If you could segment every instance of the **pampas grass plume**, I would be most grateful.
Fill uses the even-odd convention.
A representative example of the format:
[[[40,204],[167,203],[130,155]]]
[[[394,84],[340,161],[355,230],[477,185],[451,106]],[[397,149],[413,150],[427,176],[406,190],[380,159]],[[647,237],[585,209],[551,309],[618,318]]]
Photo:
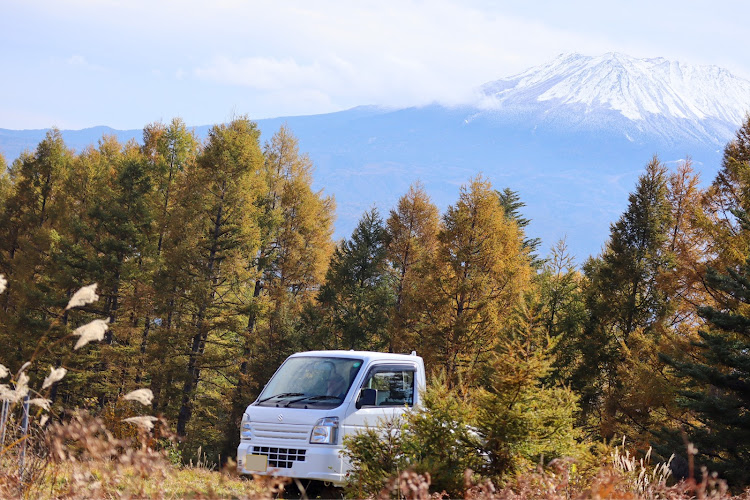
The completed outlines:
[[[133,417],[127,418],[122,421],[126,422],[131,423],[140,427],[147,431],[152,430],[154,426],[153,422],[157,421],[159,418],[152,416],[137,416]]]
[[[47,411],[49,411],[50,410],[51,400],[43,398],[34,398],[29,400],[29,404],[31,405],[35,405]]]
[[[76,335],[80,337],[74,347],[74,351],[92,341],[101,341],[104,337],[105,332],[108,330],[108,320],[97,319],[80,327],[73,331],[73,335]]]
[[[100,298],[96,293],[97,283],[94,284],[83,287],[76,292],[71,298],[65,310],[86,305],[96,301]]]
[[[50,365],[50,373],[45,379],[42,386],[42,390],[47,388],[56,382],[57,382],[63,378],[68,371],[62,367],[58,368],[54,368]]]
[[[136,401],[146,406],[151,406],[153,398],[153,392],[149,389],[145,388],[143,389],[139,389],[132,391],[123,397],[123,399]]]
[[[28,385],[29,377],[24,373],[20,373],[15,389],[11,390],[7,384],[0,384],[0,399],[14,403],[21,401],[28,392]]]

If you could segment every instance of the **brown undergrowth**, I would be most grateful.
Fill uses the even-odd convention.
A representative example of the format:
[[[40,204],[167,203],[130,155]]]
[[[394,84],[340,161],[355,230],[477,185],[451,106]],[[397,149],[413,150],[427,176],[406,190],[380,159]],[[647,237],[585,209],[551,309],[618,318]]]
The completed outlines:
[[[44,431],[29,436],[25,466],[21,473],[17,443],[5,449],[0,466],[0,498],[86,499],[91,498],[144,498],[163,499],[192,498],[199,499],[222,498],[241,498],[254,499],[273,498],[283,491],[286,481],[279,479],[260,479],[251,481],[237,477],[231,464],[223,471],[212,470],[204,465],[186,467],[171,463],[169,452],[174,442],[174,436],[166,422],[161,419],[156,421],[153,430],[141,429],[137,438],[119,438],[108,430],[101,419],[78,413],[65,423],[55,423]]]
[[[650,451],[639,459],[627,452],[624,444],[613,448],[602,464],[594,467],[586,467],[586,472],[579,471],[577,462],[570,458],[559,458],[519,475],[499,486],[487,479],[478,480],[474,471],[467,469],[464,474],[464,489],[463,498],[467,500],[526,500],[616,499],[631,500],[639,499],[650,500],[684,500],[693,499],[750,500],[750,489],[739,495],[731,495],[726,482],[704,469],[700,471],[700,482],[693,477],[677,482],[671,480],[670,462],[650,465]],[[412,470],[406,470],[391,478],[374,498],[381,500],[392,498],[400,498],[412,500],[428,500],[450,498],[446,492],[433,491],[430,473],[420,474]]]

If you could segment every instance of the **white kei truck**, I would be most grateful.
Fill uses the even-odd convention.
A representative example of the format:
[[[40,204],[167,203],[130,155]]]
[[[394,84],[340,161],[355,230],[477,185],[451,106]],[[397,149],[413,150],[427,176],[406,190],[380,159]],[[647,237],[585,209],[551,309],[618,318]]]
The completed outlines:
[[[425,373],[423,359],[414,353],[410,355],[342,350],[338,351],[315,351],[296,353],[285,360],[272,377],[256,400],[247,407],[243,416],[237,453],[237,466],[240,474],[269,475],[319,481],[339,487],[346,483],[349,463],[342,454],[342,437],[379,424],[379,420],[400,415],[409,408],[420,405],[420,394],[425,385]]]

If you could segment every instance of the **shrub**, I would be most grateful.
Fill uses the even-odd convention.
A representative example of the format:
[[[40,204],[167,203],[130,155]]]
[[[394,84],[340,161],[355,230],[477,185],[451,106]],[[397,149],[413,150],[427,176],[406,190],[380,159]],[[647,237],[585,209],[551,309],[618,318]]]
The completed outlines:
[[[377,428],[368,428],[357,434],[348,436],[344,439],[345,449],[344,453],[349,459],[351,463],[351,469],[348,479],[347,497],[362,498],[375,495],[380,492],[391,478],[397,476],[410,465],[408,457],[405,455],[403,439],[406,435],[406,419],[399,417],[395,417],[380,421]]]
[[[537,377],[517,376],[517,368],[504,366],[497,362],[498,373],[490,390],[478,389],[467,395],[449,387],[438,377],[422,395],[423,406],[408,411],[399,419],[380,422],[379,427],[369,429],[345,440],[345,452],[352,464],[348,490],[349,494],[358,497],[375,495],[386,487],[390,479],[398,477],[405,469],[428,477],[433,491],[444,492],[452,497],[463,496],[467,484],[466,471],[471,470],[470,480],[492,479],[497,484],[514,479],[517,473],[533,469],[537,463],[565,457],[570,462],[585,455],[585,446],[578,443],[574,425],[575,397],[569,390],[562,388],[546,388],[540,385]]]
[[[428,473],[434,491],[443,491],[452,497],[463,495],[464,474],[467,469],[480,469],[485,462],[478,434],[472,429],[473,407],[469,401],[448,388],[441,380],[422,393],[423,405],[419,408],[405,412],[403,417],[382,421],[377,428],[369,428],[359,434],[345,438],[345,453],[352,465],[347,490],[348,494],[358,498],[376,495],[387,486],[389,479],[400,477],[402,471],[410,470],[419,474]],[[400,491],[398,485],[394,489]]]
[[[462,397],[454,390],[449,389],[445,383],[439,381],[423,393],[423,406],[407,415],[407,435],[403,438],[405,451],[411,460],[415,471],[430,474],[434,491],[446,491],[452,498],[463,494],[464,473],[467,469],[476,470],[482,469],[486,462],[480,437],[473,427],[475,412],[474,406],[467,397]]]

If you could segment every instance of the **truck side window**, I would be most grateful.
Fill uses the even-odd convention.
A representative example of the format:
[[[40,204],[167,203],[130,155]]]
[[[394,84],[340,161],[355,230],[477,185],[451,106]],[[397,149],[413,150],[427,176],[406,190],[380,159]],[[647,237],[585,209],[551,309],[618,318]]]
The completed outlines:
[[[415,373],[414,369],[408,367],[400,368],[389,367],[385,368],[381,367],[376,367],[371,371],[362,388],[373,389],[377,390],[376,406],[380,407],[387,406],[412,406],[414,401],[414,385]]]

